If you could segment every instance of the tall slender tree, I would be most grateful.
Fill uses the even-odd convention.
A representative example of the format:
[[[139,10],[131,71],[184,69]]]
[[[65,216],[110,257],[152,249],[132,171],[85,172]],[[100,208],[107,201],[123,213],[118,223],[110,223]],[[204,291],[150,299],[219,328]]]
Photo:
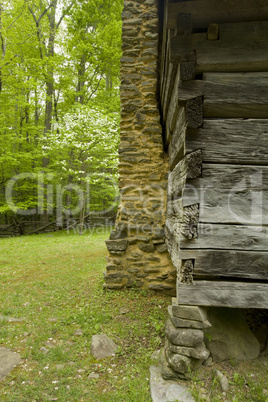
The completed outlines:
[[[107,199],[111,203],[112,190],[108,180],[96,178],[112,173],[116,178],[114,163],[116,159],[116,148],[118,131],[113,132],[111,144],[106,144],[107,133],[111,134],[105,122],[101,131],[98,121],[110,121],[111,128],[118,123],[119,99],[119,63],[121,52],[121,20],[122,0],[37,0],[0,0],[0,188],[0,220],[2,215],[8,220],[13,213],[5,200],[4,188],[11,178],[23,172],[41,173],[45,176],[52,173],[54,177],[46,185],[46,180],[40,181],[45,199],[38,210],[51,210],[51,199],[45,193],[50,191],[52,186],[60,185],[64,187],[72,182],[79,184],[86,182],[89,172],[95,179],[91,181],[92,197],[91,207],[97,209],[103,204],[94,194],[98,195],[97,187],[103,189],[102,200],[107,190]],[[14,202],[18,208],[28,210],[36,207],[39,201],[37,196],[38,180],[19,180],[14,183]],[[88,146],[90,140],[89,132],[95,139],[99,147]],[[78,125],[67,124],[71,116]],[[105,148],[110,149],[110,156],[106,153]],[[66,142],[66,132],[70,138]],[[105,159],[108,166],[102,165]],[[111,152],[110,145],[115,147]],[[85,115],[91,116],[89,121]],[[97,129],[93,130],[95,122]]]

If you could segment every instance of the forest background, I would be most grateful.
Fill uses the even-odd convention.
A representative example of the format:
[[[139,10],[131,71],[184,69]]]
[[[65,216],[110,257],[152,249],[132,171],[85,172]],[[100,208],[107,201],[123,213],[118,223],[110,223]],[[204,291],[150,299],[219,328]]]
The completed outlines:
[[[15,220],[45,224],[55,220],[60,227],[65,219],[78,215],[81,225],[88,214],[101,213],[108,214],[117,209],[117,175],[120,109],[119,88],[119,71],[121,52],[121,24],[122,0],[0,0],[0,220],[0,224],[10,224]]]

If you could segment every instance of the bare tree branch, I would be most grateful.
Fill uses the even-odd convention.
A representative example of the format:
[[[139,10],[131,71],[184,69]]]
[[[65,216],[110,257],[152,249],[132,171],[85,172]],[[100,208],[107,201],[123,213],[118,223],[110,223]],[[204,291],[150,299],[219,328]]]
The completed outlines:
[[[42,19],[46,14],[52,6],[53,4],[53,0],[49,5],[41,14],[38,20],[38,24],[40,23]]]
[[[29,5],[28,8],[33,17],[36,24],[38,27],[38,22],[33,11]]]
[[[19,55],[14,55],[9,61],[4,64],[4,66],[6,66],[12,62],[15,58],[19,57]]]
[[[96,87],[91,93],[87,99],[87,101],[89,101],[97,90],[98,90],[99,86],[104,74],[100,77],[100,78]]]
[[[29,5],[28,8],[33,17],[34,20],[36,25],[36,30],[39,46],[40,56],[42,60],[43,58],[43,53],[41,43],[42,45],[42,35],[40,27],[40,23],[41,19],[39,17],[38,21],[33,11]],[[47,9],[46,13],[48,11]]]
[[[56,25],[56,29],[58,29],[62,21],[67,14],[71,9],[75,3],[75,1],[73,0],[66,10],[64,11],[59,20],[57,24]]]
[[[20,17],[23,13],[25,4],[26,4],[26,1],[25,1],[22,7],[22,11],[21,12],[17,17],[7,28],[8,31],[15,23]]]

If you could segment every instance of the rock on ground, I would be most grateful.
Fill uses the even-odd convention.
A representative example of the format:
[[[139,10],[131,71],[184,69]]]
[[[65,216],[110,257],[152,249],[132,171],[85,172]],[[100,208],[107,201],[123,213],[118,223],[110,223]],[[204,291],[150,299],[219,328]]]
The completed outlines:
[[[167,339],[174,345],[175,345],[194,348],[202,343],[204,339],[204,334],[203,330],[198,329],[182,328],[176,328],[173,324],[169,318],[166,323],[165,331]]]
[[[112,356],[117,352],[118,348],[118,347],[107,335],[103,334],[98,334],[100,335],[95,335],[92,337],[91,346],[90,352],[97,360]]]
[[[245,317],[238,309],[222,308],[210,308],[208,312],[208,317],[209,321],[213,326],[205,331],[208,336],[206,338],[206,345],[212,356],[214,362],[219,362],[226,360],[243,361],[257,358],[260,352],[260,344],[250,330]]]
[[[183,402],[195,402],[191,394],[187,388],[183,385],[176,381],[168,380],[164,380],[161,375],[161,369],[156,366],[150,366],[150,386],[152,402],[176,402],[174,401]]]
[[[215,374],[216,376],[219,380],[222,391],[227,392],[228,392],[229,386],[228,380],[227,379],[219,370],[215,370]]]
[[[21,358],[19,353],[13,352],[4,347],[0,347],[0,380],[2,380],[5,376],[9,374],[15,366],[21,362]]]
[[[13,323],[20,322],[21,322],[25,320],[25,318],[21,318],[13,317],[8,316],[0,315],[0,321],[15,322]]]

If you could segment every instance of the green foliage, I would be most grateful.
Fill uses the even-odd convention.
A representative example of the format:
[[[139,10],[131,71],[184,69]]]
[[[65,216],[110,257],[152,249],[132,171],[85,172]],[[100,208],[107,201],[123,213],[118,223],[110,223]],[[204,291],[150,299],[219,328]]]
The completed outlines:
[[[11,206],[6,201],[4,190],[11,178],[25,172],[45,175],[41,187],[36,175],[36,180],[17,180],[12,196],[16,208],[12,208],[14,213],[19,209],[27,211],[36,208],[39,212],[44,211],[55,217],[56,197],[56,186],[81,186],[81,191],[85,192],[87,180],[91,190],[91,197],[86,210],[100,210],[109,208],[116,195],[114,189],[117,178],[117,148],[119,133],[119,68],[121,53],[121,22],[122,0],[78,0],[74,2],[70,0],[43,0],[37,2],[33,0],[2,0],[0,6],[0,104],[1,111],[0,122],[0,214],[9,220]],[[77,195],[67,197],[67,207],[77,204]],[[40,187],[44,195],[44,199],[41,204],[37,194]],[[48,195],[51,189],[53,185],[53,196]]]

